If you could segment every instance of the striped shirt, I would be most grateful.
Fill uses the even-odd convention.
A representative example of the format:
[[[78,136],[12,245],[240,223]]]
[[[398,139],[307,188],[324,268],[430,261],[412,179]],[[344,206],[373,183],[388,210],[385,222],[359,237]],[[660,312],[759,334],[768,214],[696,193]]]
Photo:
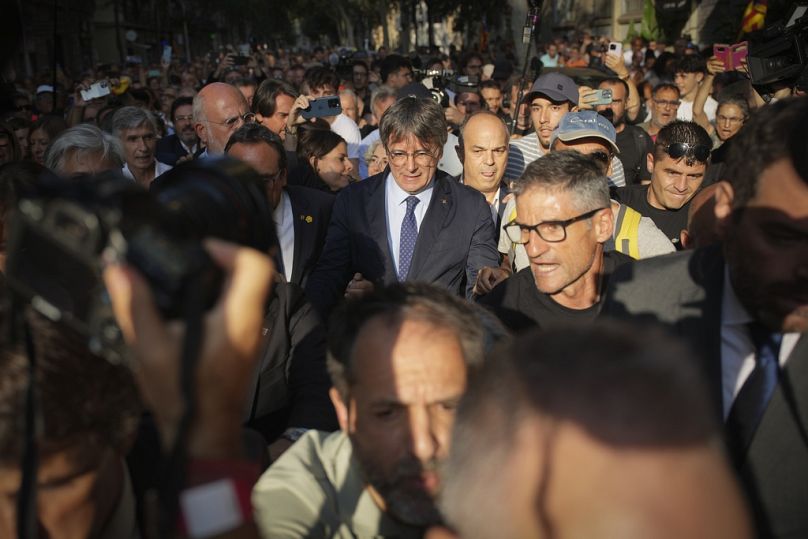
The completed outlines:
[[[503,179],[507,183],[517,180],[524,172],[528,164],[543,156],[545,152],[539,143],[538,135],[535,132],[510,142],[508,159]],[[612,173],[609,178],[610,187],[621,187],[626,185],[624,169],[621,161],[617,158],[613,157],[611,163],[612,169]]]

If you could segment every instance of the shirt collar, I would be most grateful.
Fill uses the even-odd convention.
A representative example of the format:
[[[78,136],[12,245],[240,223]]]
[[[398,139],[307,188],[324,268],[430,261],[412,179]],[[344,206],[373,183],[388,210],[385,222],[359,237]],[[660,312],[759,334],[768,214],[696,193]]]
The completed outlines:
[[[430,195],[434,187],[434,176],[427,187],[414,195],[403,190],[396,182],[391,172],[387,174],[386,182],[388,195],[395,205],[400,205],[404,203],[408,197],[415,196],[422,202]]]

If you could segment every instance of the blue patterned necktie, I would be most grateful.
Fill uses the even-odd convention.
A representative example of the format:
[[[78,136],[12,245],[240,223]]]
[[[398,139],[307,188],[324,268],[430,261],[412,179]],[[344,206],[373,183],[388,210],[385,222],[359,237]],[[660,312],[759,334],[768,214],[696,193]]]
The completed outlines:
[[[416,196],[409,196],[406,200],[407,206],[405,215],[401,226],[399,252],[398,279],[401,283],[406,280],[410,267],[418,234],[418,229],[414,211],[416,206],[420,201]]]
[[[755,367],[741,388],[731,407],[726,424],[730,448],[737,462],[742,459],[762,418],[779,380],[779,352],[783,335],[769,331],[756,321],[748,325],[750,335],[755,347]]]

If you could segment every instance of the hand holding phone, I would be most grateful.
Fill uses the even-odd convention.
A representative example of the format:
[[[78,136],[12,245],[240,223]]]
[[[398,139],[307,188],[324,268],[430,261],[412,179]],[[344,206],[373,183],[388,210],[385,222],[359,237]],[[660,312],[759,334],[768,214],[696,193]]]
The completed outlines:
[[[336,116],[342,113],[342,110],[339,96],[333,95],[309,100],[309,106],[301,111],[301,116],[306,119],[321,117]]]
[[[587,106],[592,107],[600,105],[608,105],[612,103],[613,99],[612,89],[599,89],[583,95],[583,99],[582,103]]]
[[[607,49],[607,53],[612,54],[618,56],[622,56],[622,43],[618,42],[609,42]]]

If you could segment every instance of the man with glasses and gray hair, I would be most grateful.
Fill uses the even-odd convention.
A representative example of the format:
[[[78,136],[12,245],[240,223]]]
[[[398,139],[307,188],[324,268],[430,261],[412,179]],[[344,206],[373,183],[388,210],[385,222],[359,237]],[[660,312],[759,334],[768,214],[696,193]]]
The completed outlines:
[[[516,200],[516,217],[505,224],[503,229],[513,243],[524,245],[530,264],[482,297],[480,302],[493,310],[504,324],[515,332],[536,325],[543,327],[556,322],[591,321],[599,314],[611,272],[631,258],[616,251],[605,252],[604,244],[613,238],[614,222],[607,179],[602,170],[592,158],[573,151],[549,153],[530,164],[512,189]]]
[[[140,107],[128,106],[115,111],[112,122],[114,135],[120,140],[123,148],[125,162],[122,168],[123,175],[133,180],[147,189],[154,179],[172,168],[172,166],[158,161],[156,157],[157,135],[157,125],[155,116],[150,112]]]
[[[674,121],[662,129],[657,136],[653,152],[647,155],[647,166],[652,175],[650,184],[626,186],[615,190],[615,198],[620,202],[634,209],[644,216],[649,217],[677,248],[680,249],[680,231],[687,228],[687,219],[690,202],[702,185],[710,158],[712,142],[706,131],[694,122]]]
[[[255,117],[242,93],[235,87],[229,84],[216,82],[207,85],[195,96],[193,103],[193,121],[198,136],[205,149],[200,158],[210,155],[220,155],[224,153],[224,149],[231,134],[244,124],[253,122]]]
[[[382,285],[406,281],[418,281],[436,284],[456,294],[470,296],[479,268],[486,266],[496,266],[499,262],[490,207],[479,192],[458,183],[437,169],[447,137],[446,123],[440,105],[431,100],[409,96],[397,101],[381,118],[380,133],[388,158],[390,171],[348,186],[337,196],[323,252],[307,283],[307,295],[322,315],[327,316],[341,297],[359,297]]]

